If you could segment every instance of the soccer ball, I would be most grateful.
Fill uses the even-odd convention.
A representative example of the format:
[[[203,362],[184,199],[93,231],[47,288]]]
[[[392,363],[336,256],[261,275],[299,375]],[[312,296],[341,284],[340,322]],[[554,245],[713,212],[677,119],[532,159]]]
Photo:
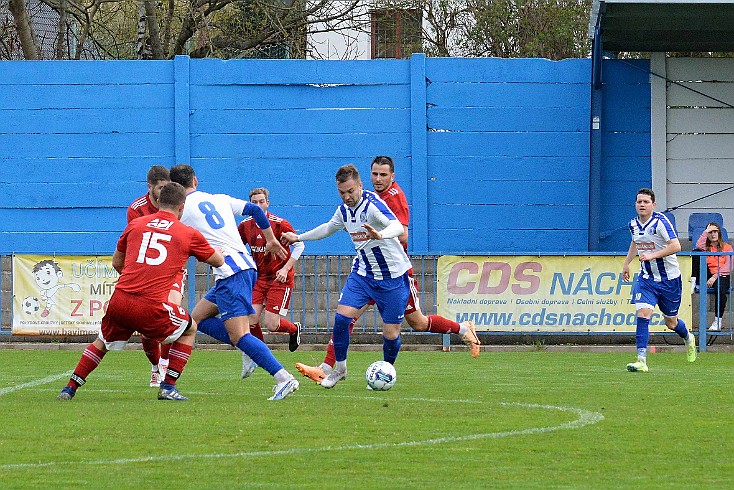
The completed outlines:
[[[386,391],[392,388],[395,383],[397,376],[396,371],[393,365],[385,361],[376,361],[369,366],[366,372],[366,379],[368,388],[377,391]]]
[[[27,314],[33,314],[39,311],[40,307],[40,303],[38,299],[34,297],[30,296],[25,298],[22,302],[23,311]]]

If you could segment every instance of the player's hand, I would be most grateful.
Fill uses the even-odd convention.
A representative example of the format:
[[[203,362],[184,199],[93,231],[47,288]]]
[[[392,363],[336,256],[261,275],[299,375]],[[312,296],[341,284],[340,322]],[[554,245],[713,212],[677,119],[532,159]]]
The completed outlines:
[[[282,244],[287,246],[292,244],[298,241],[298,237],[296,233],[292,232],[282,232],[280,240]]]
[[[623,267],[622,273],[622,277],[625,282],[629,282],[630,278],[630,272],[628,264]]]
[[[286,269],[281,268],[276,272],[275,277],[276,281],[277,281],[281,283],[285,283],[288,275],[288,272],[284,270]]]
[[[366,231],[367,229],[367,234],[368,238],[373,239],[379,240],[382,239],[382,236],[374,227],[367,223],[364,223],[363,227]]]
[[[288,256],[286,251],[277,240],[272,241],[266,241],[265,252],[266,254],[270,254],[281,259],[284,259]]]
[[[646,262],[651,260],[651,257],[645,252],[639,254],[639,258],[640,262]]]

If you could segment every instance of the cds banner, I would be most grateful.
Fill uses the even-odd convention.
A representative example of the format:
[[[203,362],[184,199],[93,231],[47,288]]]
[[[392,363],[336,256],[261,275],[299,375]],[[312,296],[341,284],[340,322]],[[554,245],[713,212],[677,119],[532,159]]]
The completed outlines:
[[[631,300],[632,283],[622,280],[623,256],[441,256],[438,261],[437,282],[438,314],[459,322],[471,319],[479,331],[535,332],[634,332],[636,328],[636,312]],[[691,273],[691,257],[678,256],[684,284],[679,316],[687,325],[691,325],[691,297],[687,279]],[[650,322],[650,331],[666,331],[664,318],[656,308]],[[629,267],[635,281],[639,270],[639,262],[635,259]]]

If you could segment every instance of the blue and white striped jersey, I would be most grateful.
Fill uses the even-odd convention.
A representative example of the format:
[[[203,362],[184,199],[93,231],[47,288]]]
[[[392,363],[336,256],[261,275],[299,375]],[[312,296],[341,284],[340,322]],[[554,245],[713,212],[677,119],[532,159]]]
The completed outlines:
[[[363,224],[368,223],[378,231],[385,229],[391,221],[398,221],[386,204],[373,192],[364,190],[359,204],[353,209],[344,204],[340,205],[328,223],[330,229],[335,230],[345,229],[351,236],[356,252],[356,256],[353,261],[352,271],[362,276],[372,277],[377,280],[400,277],[411,268],[411,264],[398,238],[391,238],[376,240],[368,238]]]
[[[676,230],[668,218],[662,213],[654,211],[648,221],[644,224],[640,222],[638,216],[629,222],[629,229],[637,249],[638,257],[641,252],[654,252],[664,249],[670,240],[678,238]],[[678,261],[675,253],[652,261],[641,262],[641,269],[640,273],[643,278],[652,279],[657,282],[674,279],[681,275]]]
[[[242,270],[249,269],[256,269],[255,262],[240,237],[234,215],[242,215],[245,207],[250,203],[224,194],[211,194],[196,190],[187,195],[184,210],[181,221],[186,224],[200,231],[212,247],[221,249],[226,262],[220,267],[212,269],[217,280],[228,277]]]

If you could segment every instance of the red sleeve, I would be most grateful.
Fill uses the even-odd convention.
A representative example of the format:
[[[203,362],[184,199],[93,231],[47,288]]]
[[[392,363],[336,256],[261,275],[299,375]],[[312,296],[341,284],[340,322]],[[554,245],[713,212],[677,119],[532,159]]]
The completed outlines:
[[[395,195],[391,195],[387,202],[388,206],[393,213],[401,224],[408,227],[410,218],[408,205],[407,201],[403,192],[401,191]]]
[[[239,225],[238,227],[238,231],[241,239],[244,244],[248,244],[247,238],[246,225],[246,221],[242,221]]]
[[[190,254],[196,257],[198,261],[204,262],[215,253],[215,249],[211,247],[205,238],[199,231],[192,228],[192,234],[190,248]]]
[[[129,223],[134,219],[140,216],[132,207],[133,206],[129,206],[127,210],[127,222]]]
[[[128,225],[123,232],[123,233],[118,240],[117,245],[116,247],[119,252],[126,253],[127,243],[127,238],[131,227]]]

